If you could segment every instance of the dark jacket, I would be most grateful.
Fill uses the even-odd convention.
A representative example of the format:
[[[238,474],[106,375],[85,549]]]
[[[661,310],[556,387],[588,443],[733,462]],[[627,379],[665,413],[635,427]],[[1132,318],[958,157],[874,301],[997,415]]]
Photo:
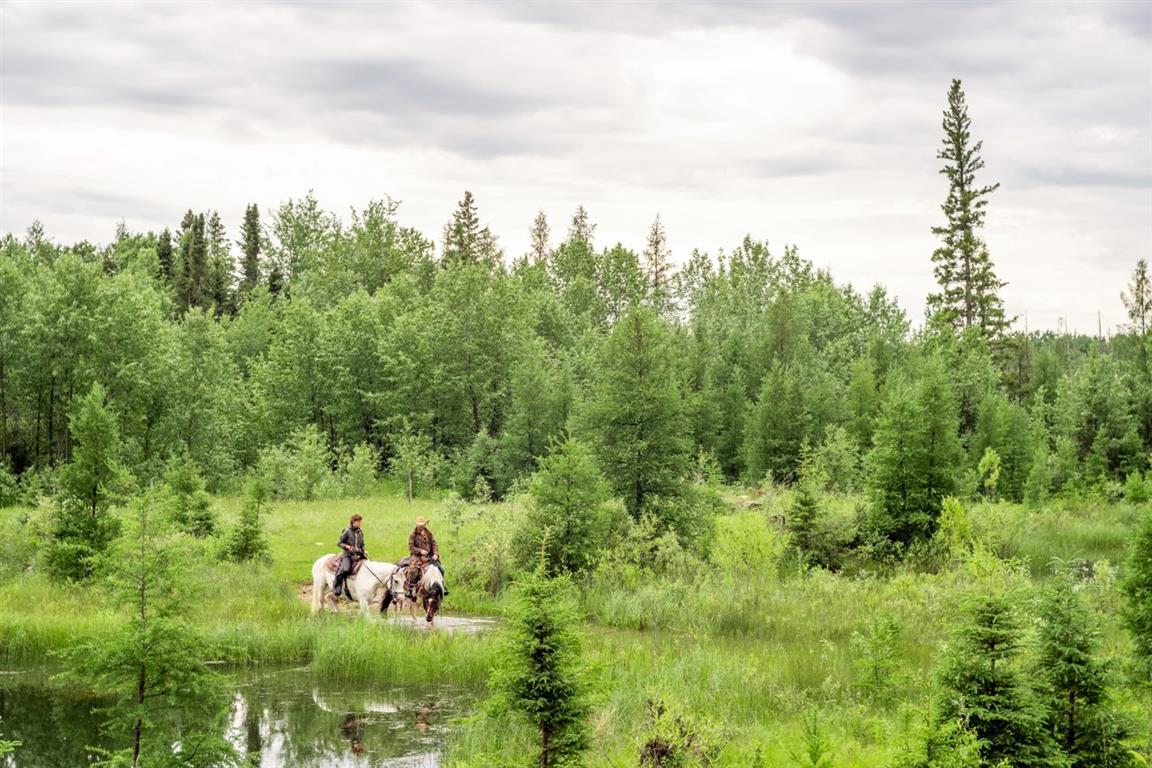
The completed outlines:
[[[363,530],[348,525],[341,534],[338,545],[342,551],[357,550],[359,556],[364,556],[364,541]]]
[[[431,531],[426,528],[422,529],[417,528],[411,533],[408,540],[408,546],[410,555],[417,557],[421,556],[420,550],[424,550],[428,552],[431,559],[439,560],[439,554],[438,545]]]

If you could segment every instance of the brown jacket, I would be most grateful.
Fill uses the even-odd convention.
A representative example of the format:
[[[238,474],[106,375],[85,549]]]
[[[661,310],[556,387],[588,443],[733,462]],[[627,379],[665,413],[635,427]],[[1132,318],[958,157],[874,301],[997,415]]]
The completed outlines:
[[[426,528],[422,529],[417,528],[413,530],[408,539],[408,546],[411,557],[422,557],[420,550],[424,550],[428,552],[431,559],[439,560],[439,554],[438,545],[431,531]]]

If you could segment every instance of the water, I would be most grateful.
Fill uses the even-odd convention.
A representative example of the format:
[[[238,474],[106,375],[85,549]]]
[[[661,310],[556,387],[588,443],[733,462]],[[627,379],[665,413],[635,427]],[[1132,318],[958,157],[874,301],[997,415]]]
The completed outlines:
[[[453,718],[464,715],[476,700],[476,691],[450,686],[380,686],[326,682],[306,669],[241,670],[237,675],[226,735],[242,755],[260,755],[259,768],[438,768],[439,750]],[[36,670],[0,671],[0,729],[6,739],[19,739],[23,744],[12,756],[0,759],[3,768],[58,768],[93,763],[90,746],[112,747],[98,733],[99,718],[91,710],[108,702],[49,685],[50,674]]]

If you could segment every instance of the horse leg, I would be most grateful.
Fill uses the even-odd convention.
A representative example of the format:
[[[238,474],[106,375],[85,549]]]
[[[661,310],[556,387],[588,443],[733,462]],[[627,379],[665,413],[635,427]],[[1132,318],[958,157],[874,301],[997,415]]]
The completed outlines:
[[[318,575],[314,573],[313,588],[311,599],[311,614],[315,615],[322,609],[322,603],[323,593],[326,586],[325,581],[322,575]]]

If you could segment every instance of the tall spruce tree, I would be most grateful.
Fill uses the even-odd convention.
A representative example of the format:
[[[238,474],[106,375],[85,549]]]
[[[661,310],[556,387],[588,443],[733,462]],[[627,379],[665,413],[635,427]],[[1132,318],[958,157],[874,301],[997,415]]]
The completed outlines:
[[[234,265],[228,246],[225,229],[217,211],[213,210],[207,219],[205,236],[207,253],[204,291],[206,306],[212,306],[217,316],[234,311],[235,305],[233,299]]]
[[[260,278],[260,262],[261,234],[259,214],[259,210],[256,204],[251,204],[247,206],[241,228],[241,237],[240,244],[242,252],[242,275],[240,289],[242,294],[247,294],[259,284]]]
[[[1040,607],[1039,651],[1032,674],[1046,712],[1046,726],[1070,761],[1070,768],[1136,768],[1135,758],[1123,743],[1128,736],[1126,724],[1109,701],[1107,668],[1098,657],[1098,635],[1086,606],[1069,579],[1057,579],[1043,597]]]
[[[670,260],[670,252],[667,245],[667,236],[659,215],[657,215],[650,229],[642,258],[648,285],[648,304],[660,314],[665,314],[671,310],[673,294],[672,275]]]
[[[999,766],[1003,760],[1015,768],[1057,768],[1064,765],[1058,748],[1043,723],[1043,710],[1033,698],[1017,665],[1018,652],[1022,642],[1022,630],[1017,610],[1008,597],[995,594],[972,594],[967,600],[962,621],[954,631],[949,647],[940,669],[940,723],[958,722],[975,733],[980,741],[980,751],[984,766]]]
[[[646,512],[653,512],[661,499],[677,499],[683,495],[691,448],[687,439],[688,424],[679,384],[671,331],[655,312],[644,306],[631,310],[618,324],[606,342],[593,387],[593,393],[583,414],[583,423],[596,452],[605,475],[632,515],[637,519]]]
[[[442,263],[446,267],[456,264],[482,264],[494,269],[501,265],[503,256],[497,244],[496,237],[487,226],[481,226],[474,197],[470,191],[465,191],[464,196],[453,215],[452,219],[444,228],[442,248]]]
[[[156,249],[157,260],[160,266],[161,271],[161,275],[165,281],[171,284],[173,277],[173,269],[174,253],[171,233],[169,229],[165,228],[158,237]]]
[[[982,141],[972,141],[969,118],[961,81],[953,79],[948,95],[948,105],[943,118],[943,147],[936,156],[946,162],[940,172],[949,179],[949,193],[941,207],[947,221],[944,226],[933,227],[931,231],[943,241],[933,254],[934,273],[941,291],[928,296],[928,308],[936,320],[955,329],[978,328],[990,340],[998,339],[1011,322],[1005,315],[999,291],[1005,284],[997,278],[986,244],[979,234],[985,219],[987,198],[999,185],[978,186],[975,174],[985,166],[981,155]]]
[[[541,209],[534,218],[530,233],[530,243],[529,260],[531,264],[544,265],[548,264],[550,248],[549,244],[550,230],[545,213]]]
[[[1141,337],[1145,337],[1152,329],[1152,279],[1149,274],[1147,261],[1143,258],[1138,260],[1126,290],[1122,292],[1122,301],[1128,314],[1132,331]]]
[[[182,310],[206,306],[205,295],[205,287],[207,282],[208,260],[208,247],[205,232],[205,219],[202,213],[193,215],[190,210],[185,216],[181,242],[181,271],[178,287],[179,303]]]

